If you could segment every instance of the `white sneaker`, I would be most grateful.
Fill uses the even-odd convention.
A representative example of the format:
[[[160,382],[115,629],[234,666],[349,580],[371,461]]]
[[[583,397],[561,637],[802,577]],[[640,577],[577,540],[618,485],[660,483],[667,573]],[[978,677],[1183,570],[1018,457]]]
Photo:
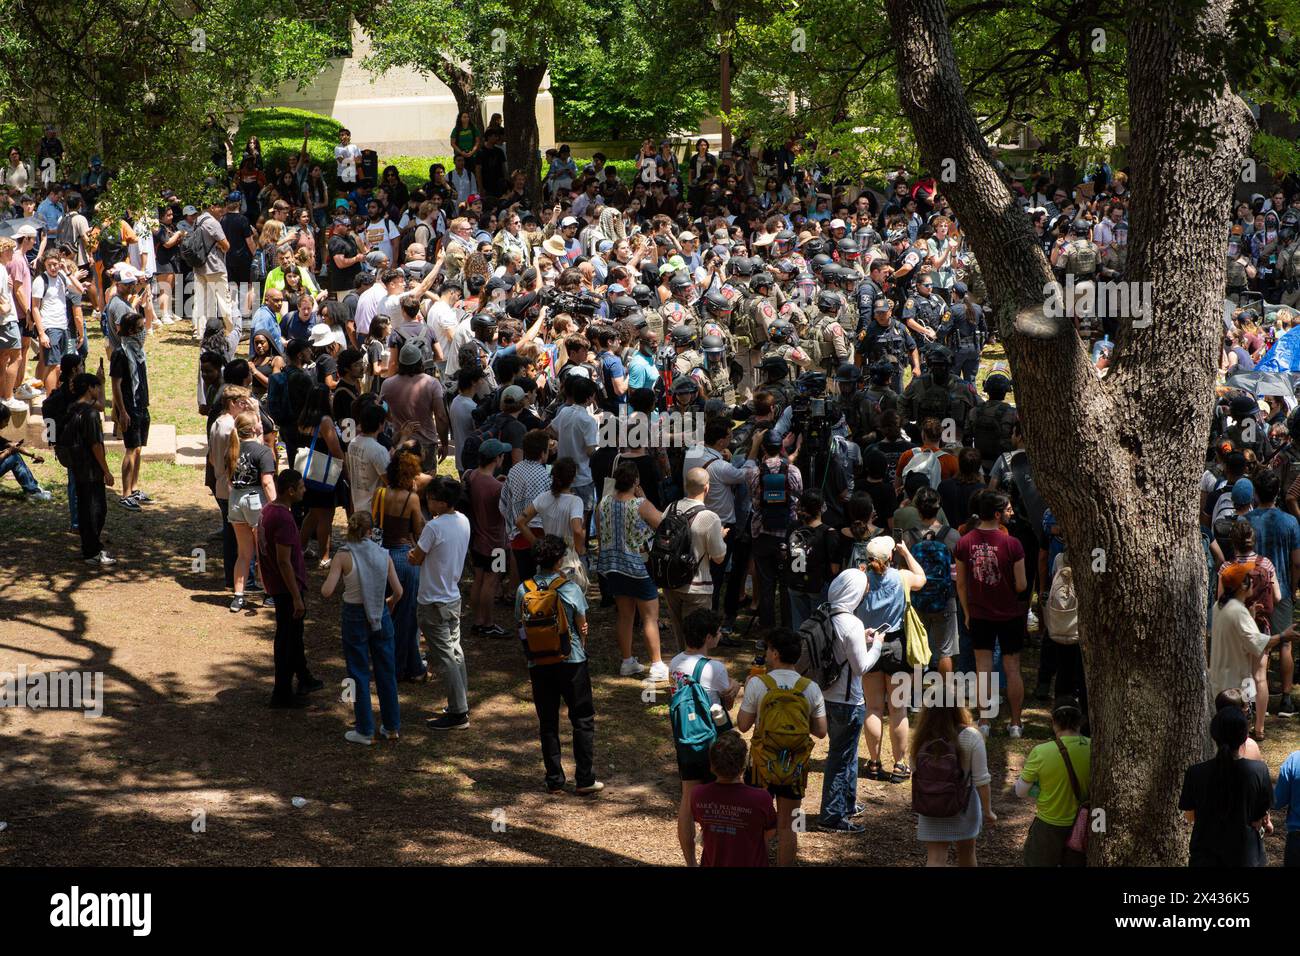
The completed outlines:
[[[117,559],[111,558],[105,551],[101,551],[97,556],[85,559],[86,563],[95,566],[110,566],[117,564]]]
[[[21,400],[15,395],[15,397],[5,400],[4,403],[11,411],[22,412],[30,412],[30,407],[29,403]]]
[[[670,673],[667,665],[660,660],[653,663],[649,670],[649,679],[656,683],[668,682]]]
[[[623,661],[620,667],[620,676],[626,677],[633,676],[638,676],[646,671],[647,668],[638,661],[634,656]]]
[[[1023,729],[1021,725],[1011,725],[1008,732],[1011,739],[1021,739],[1023,735]]]
[[[52,496],[49,491],[43,489],[39,489],[26,495],[27,499],[31,501],[43,503],[50,501]]]
[[[1039,622],[1038,618],[1034,612],[1030,610],[1027,615],[1027,630],[1031,632],[1035,632],[1039,630]]]
[[[985,723],[980,723],[978,726],[982,736],[986,741],[990,735],[990,725]]]
[[[14,393],[14,398],[23,401],[30,401],[36,397],[36,393],[31,385],[25,383],[17,388]]]
[[[373,744],[373,738],[362,735],[354,730],[351,730],[345,733],[345,740],[351,743],[369,746]]]

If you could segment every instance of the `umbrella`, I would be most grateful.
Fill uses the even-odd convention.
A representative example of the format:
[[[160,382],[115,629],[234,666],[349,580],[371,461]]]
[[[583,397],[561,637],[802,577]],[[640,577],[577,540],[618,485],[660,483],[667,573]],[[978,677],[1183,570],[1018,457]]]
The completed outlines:
[[[0,237],[12,237],[21,226],[30,225],[39,232],[46,228],[46,224],[42,219],[35,217],[21,217],[0,221]]]
[[[1292,374],[1283,372],[1264,372],[1256,371],[1235,374],[1227,379],[1227,385],[1252,393],[1256,398],[1275,397],[1282,398],[1290,411],[1297,406]]]

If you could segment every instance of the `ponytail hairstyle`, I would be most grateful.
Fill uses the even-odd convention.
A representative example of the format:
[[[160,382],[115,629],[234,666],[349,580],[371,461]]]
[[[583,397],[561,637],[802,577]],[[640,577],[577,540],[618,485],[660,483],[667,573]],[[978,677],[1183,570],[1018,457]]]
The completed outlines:
[[[1211,722],[1210,734],[1217,747],[1209,777],[1209,795],[1210,809],[1226,817],[1232,815],[1241,799],[1240,788],[1237,784],[1240,767],[1238,753],[1248,736],[1247,716],[1243,710],[1233,707],[1226,707],[1217,711]]]
[[[260,417],[255,411],[244,411],[235,420],[235,427],[229,442],[227,456],[227,469],[232,475],[236,467],[240,455],[241,441],[247,439],[260,438],[262,431]]]
[[[860,541],[865,540],[870,532],[870,523],[874,513],[874,507],[870,494],[860,491],[854,493],[847,505],[847,514],[850,530],[854,539]]]
[[[346,535],[348,540],[354,542],[360,542],[368,536],[373,526],[373,519],[371,513],[366,510],[357,510],[348,518]]]

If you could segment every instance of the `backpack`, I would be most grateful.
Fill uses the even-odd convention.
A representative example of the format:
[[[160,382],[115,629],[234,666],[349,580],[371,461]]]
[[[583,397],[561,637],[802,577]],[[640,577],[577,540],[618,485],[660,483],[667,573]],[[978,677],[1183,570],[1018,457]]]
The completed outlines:
[[[972,422],[972,430],[974,447],[979,450],[982,458],[986,461],[993,461],[1000,455],[1011,450],[1011,432],[1016,415],[1012,407],[1004,403],[987,403],[977,407],[974,412]]]
[[[938,614],[946,610],[953,593],[953,555],[944,540],[951,529],[946,524],[936,532],[927,532],[911,549],[912,555],[925,573],[926,583],[921,589],[912,595],[912,602],[921,613]]]
[[[819,529],[802,526],[793,530],[787,539],[786,560],[784,569],[788,586],[794,590],[809,591],[810,575],[808,570]]]
[[[957,816],[966,811],[973,788],[970,774],[962,771],[959,753],[950,741],[940,738],[929,742],[918,750],[912,777],[912,808],[915,813],[929,817],[946,818]]]
[[[1087,240],[1082,240],[1071,243],[1066,260],[1065,270],[1067,274],[1072,274],[1083,277],[1090,277],[1096,273],[1098,256],[1096,246]]]
[[[823,689],[828,688],[836,682],[848,662],[836,660],[835,647],[837,636],[832,622],[836,615],[852,613],[844,611],[834,611],[829,603],[823,603],[800,625],[799,632],[802,648],[798,664],[794,669],[803,676],[810,677]]]
[[[1052,579],[1044,609],[1045,620],[1050,638],[1060,644],[1070,645],[1079,643],[1079,625],[1078,618],[1079,604],[1072,578],[1072,569],[1063,562],[1061,566]]]
[[[761,465],[759,482],[761,518],[764,529],[779,531],[786,529],[789,523],[788,464],[783,458],[777,471],[769,471],[766,462]]]
[[[1016,510],[1026,518],[1032,528],[1041,530],[1043,517],[1046,506],[1038,492],[1033,478],[1027,453],[1022,450],[1006,453],[1003,458],[1014,494]]]
[[[800,677],[791,689],[780,688],[771,674],[764,673],[757,676],[766,688],[766,693],[760,703],[751,746],[751,761],[752,777],[756,786],[798,786],[803,783],[812,749],[810,730],[810,705],[802,693],[810,682],[809,677]]]
[[[422,334],[409,339],[398,331],[395,335],[395,341],[392,347],[400,353],[401,348],[409,341],[413,342],[420,348],[422,370],[429,374],[434,374],[437,369],[437,362],[430,338],[426,335]]]
[[[461,463],[468,470],[478,467],[479,463],[478,455],[480,446],[489,439],[499,439],[506,420],[511,416],[499,414],[487,420],[466,436],[461,455]]]
[[[690,585],[702,560],[697,561],[694,556],[691,531],[692,521],[705,510],[702,505],[684,514],[679,511],[678,502],[673,502],[667,510],[653,536],[648,563],[651,576],[657,584],[667,590],[684,588]]]
[[[121,221],[115,220],[113,224],[101,228],[96,249],[100,259],[103,263],[105,270],[127,258],[127,249],[122,239]]]
[[[251,280],[255,282],[263,282],[273,267],[269,262],[267,249],[264,247],[256,252],[253,256],[251,266]]]
[[[698,753],[707,751],[717,737],[717,728],[711,714],[712,701],[708,692],[700,683],[701,676],[710,659],[701,656],[689,678],[685,678],[673,694],[670,703],[670,715],[675,740],[678,745]]]
[[[209,251],[206,240],[197,226],[185,233],[181,241],[176,248],[176,254],[190,270],[195,270],[204,266]]]
[[[942,470],[940,458],[940,452],[921,448],[913,449],[913,455],[903,470],[902,479],[905,479],[908,474],[919,472],[925,475],[930,487],[937,490],[942,478]]]
[[[567,662],[571,651],[571,639],[568,624],[559,590],[568,580],[562,574],[543,587],[534,579],[526,580],[523,584],[521,635],[525,656],[533,666],[539,666]]]

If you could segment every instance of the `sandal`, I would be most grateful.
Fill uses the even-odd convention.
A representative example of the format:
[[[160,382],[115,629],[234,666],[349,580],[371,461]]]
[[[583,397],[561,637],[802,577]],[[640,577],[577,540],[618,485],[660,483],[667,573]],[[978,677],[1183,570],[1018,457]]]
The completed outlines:
[[[902,783],[910,777],[912,772],[907,763],[903,762],[896,762],[893,769],[888,778],[890,783],[897,784]]]
[[[881,761],[868,760],[863,775],[864,779],[875,780],[880,780],[885,779],[883,771],[883,765]]]

